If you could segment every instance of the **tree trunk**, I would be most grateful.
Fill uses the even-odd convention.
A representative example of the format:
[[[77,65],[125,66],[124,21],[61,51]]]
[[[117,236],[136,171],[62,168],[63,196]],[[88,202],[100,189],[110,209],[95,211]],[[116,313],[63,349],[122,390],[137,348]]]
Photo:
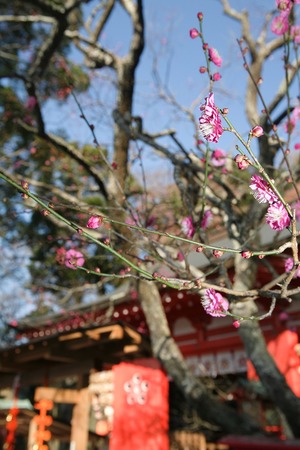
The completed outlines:
[[[246,320],[241,322],[239,329],[239,333],[244,345],[247,357],[252,362],[263,385],[270,398],[283,414],[295,437],[300,437],[300,399],[295,396],[286,383],[284,376],[280,373],[273,359],[269,353],[262,333],[257,320]],[[243,259],[239,254],[235,260],[235,275],[234,288],[240,290],[248,289],[253,286],[254,280],[256,276],[256,267],[252,260]],[[252,299],[246,300],[230,304],[232,313],[246,317],[254,316],[257,312],[257,307],[255,303]]]
[[[171,336],[170,331],[157,286],[153,283],[145,281],[139,281],[139,296],[142,308],[144,312],[150,332],[154,356],[160,360],[168,375],[172,377],[174,381],[187,400],[191,401],[193,405],[198,412],[201,419],[217,425],[224,434],[229,433],[249,434],[262,433],[262,431],[257,423],[251,418],[237,412],[208,393],[207,389],[200,380],[195,377],[189,370],[177,345]]]
[[[284,376],[280,373],[273,359],[267,350],[264,338],[257,321],[244,321],[240,327],[240,335],[244,344],[247,356],[252,362],[262,383],[266,390],[270,398],[278,407],[285,417],[295,437],[300,437],[300,399],[296,397],[286,383]]]

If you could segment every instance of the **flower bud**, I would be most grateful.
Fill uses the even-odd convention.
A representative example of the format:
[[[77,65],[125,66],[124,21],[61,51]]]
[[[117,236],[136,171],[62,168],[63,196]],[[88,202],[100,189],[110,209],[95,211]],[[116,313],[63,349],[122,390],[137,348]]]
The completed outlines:
[[[213,253],[214,257],[219,258],[224,254],[224,251],[215,249],[214,251],[213,249]]]
[[[21,183],[22,188],[26,190],[27,190],[29,189],[29,185],[27,181],[26,180],[22,180]]]
[[[259,137],[263,135],[264,133],[263,128],[261,126],[257,125],[258,126],[253,127],[251,131],[252,136],[257,137]]]
[[[103,218],[100,216],[93,215],[95,216],[91,216],[88,221],[86,226],[89,228],[94,229],[99,228],[103,221]]]
[[[253,256],[253,253],[250,251],[242,251],[241,254],[242,257],[246,259],[248,259]]]
[[[212,75],[212,80],[215,81],[215,82],[220,80],[221,78],[221,76],[219,72],[217,72]]]
[[[193,28],[191,30],[190,28],[189,34],[190,32],[190,37],[193,39],[197,38],[199,35],[199,31],[197,29]]]
[[[238,167],[238,169],[243,170],[244,170],[249,167],[249,166],[251,163],[249,159],[244,155],[239,154],[235,156],[234,160],[236,163]]]

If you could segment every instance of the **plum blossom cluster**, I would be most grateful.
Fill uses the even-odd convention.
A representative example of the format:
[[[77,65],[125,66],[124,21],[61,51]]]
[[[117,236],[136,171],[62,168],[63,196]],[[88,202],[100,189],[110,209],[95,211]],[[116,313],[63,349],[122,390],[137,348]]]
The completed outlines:
[[[294,41],[296,45],[300,43],[300,25],[290,25],[289,20],[293,6],[296,4],[300,4],[300,0],[276,0],[276,6],[279,12],[279,15],[275,16],[271,23],[271,31],[275,34],[280,36],[290,31],[290,36]]]
[[[188,238],[193,238],[194,235],[196,230],[193,220],[191,216],[187,216],[182,219],[180,223],[183,234]],[[203,214],[202,218],[200,222],[200,228],[204,230],[210,226],[213,220],[213,214],[210,210],[206,210]]]
[[[291,220],[287,211],[285,207],[274,192],[268,182],[258,175],[253,175],[251,178],[251,183],[249,187],[253,192],[255,199],[260,203],[270,203],[266,215],[266,222],[273,230],[280,231],[286,228],[290,225]]]
[[[227,299],[223,297],[220,293],[217,292],[212,288],[208,289],[207,288],[202,296],[201,302],[204,309],[206,313],[214,317],[225,317],[229,307],[229,303]]]
[[[269,203],[271,204],[278,201],[278,197],[277,196],[272,189],[268,182],[258,175],[254,175],[250,178],[252,182],[249,187],[253,191],[253,195],[258,202],[261,203]]]
[[[216,66],[221,68],[222,64],[222,59],[217,49],[213,47],[209,47],[209,46],[204,40],[202,33],[202,25],[203,15],[200,11],[197,15],[200,25],[200,32],[195,28],[190,29],[189,33],[191,38],[194,39],[200,37],[202,41],[202,46],[203,50],[206,54],[206,58]],[[215,82],[220,80],[221,76],[219,72],[212,73],[211,75],[208,64],[207,67],[202,66],[198,69],[201,74],[208,72],[211,80]]]

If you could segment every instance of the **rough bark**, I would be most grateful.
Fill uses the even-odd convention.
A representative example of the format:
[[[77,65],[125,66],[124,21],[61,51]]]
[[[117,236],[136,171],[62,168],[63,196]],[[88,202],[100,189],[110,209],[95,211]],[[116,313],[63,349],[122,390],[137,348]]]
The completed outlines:
[[[171,335],[169,327],[161,301],[160,295],[157,286],[151,282],[143,281],[139,281],[139,296],[142,308],[144,312],[150,332],[151,339],[154,356],[159,359],[169,376],[171,376],[187,400],[193,401],[193,406],[199,411],[199,415],[202,419],[219,426],[223,433],[256,434],[262,433],[262,431],[257,423],[247,416],[238,413],[211,395],[201,381],[194,376],[189,370],[177,345]]]
[[[269,353],[261,330],[257,320],[246,320],[241,322],[239,329],[239,333],[244,345],[247,357],[251,360],[262,383],[269,397],[280,410],[284,416],[291,430],[295,437],[300,437],[300,399],[295,396],[286,383],[284,376],[280,373],[273,359]],[[237,255],[235,263],[235,277],[234,288],[241,290],[250,288],[254,281],[256,272],[256,268],[251,259],[246,260]],[[232,304],[231,309],[233,313],[247,317],[255,316],[257,312],[257,307],[253,299],[245,300]]]
[[[300,399],[296,397],[287,385],[284,377],[279,371],[273,359],[267,350],[264,338],[257,322],[251,321],[245,321],[240,328],[240,335],[243,341],[248,358],[251,360],[261,381],[267,392],[269,397],[279,408],[286,419],[295,437],[300,437]]]

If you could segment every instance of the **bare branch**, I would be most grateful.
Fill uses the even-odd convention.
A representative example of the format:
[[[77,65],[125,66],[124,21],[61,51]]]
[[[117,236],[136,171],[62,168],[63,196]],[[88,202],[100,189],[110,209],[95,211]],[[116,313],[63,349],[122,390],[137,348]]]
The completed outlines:
[[[287,76],[282,80],[278,88],[277,92],[268,106],[268,109],[269,113],[272,113],[283,99],[285,97],[288,87],[290,86],[297,75],[300,68],[300,60],[295,60],[291,65],[288,70],[287,72]]]
[[[108,194],[105,187],[104,183],[100,175],[98,170],[91,165],[84,157],[79,150],[62,138],[51,133],[40,134],[36,128],[29,126],[23,122],[19,121],[19,125],[28,131],[34,134],[49,143],[54,145],[68,155],[74,160],[83,166],[86,171],[92,176],[99,187],[100,191],[104,197],[104,198],[108,199]]]
[[[223,6],[223,10],[225,14],[234,19],[240,22],[242,27],[242,35],[244,39],[249,47],[251,54],[253,58],[255,57],[256,49],[255,41],[254,40],[251,34],[250,27],[250,25],[248,17],[248,13],[249,12],[245,11],[240,12],[231,7],[231,6],[228,0],[220,0]]]
[[[64,36],[64,33],[68,25],[68,20],[64,17],[58,22],[56,21],[53,25],[51,32],[48,37],[40,48],[36,57],[28,72],[29,78],[33,80],[42,76],[47,67],[52,56],[61,42]]]
[[[133,33],[129,52],[125,59],[129,64],[135,67],[137,64],[144,47],[144,28],[143,11],[142,0],[138,0],[135,2],[132,0],[120,0],[120,2],[131,17],[133,26]]]
[[[36,23],[40,22],[44,23],[48,23],[52,24],[55,23],[55,19],[52,17],[41,15],[0,15],[0,22],[6,22],[27,23]]]
[[[99,44],[94,42],[91,38],[87,38],[76,31],[66,30],[65,32],[65,36],[73,40],[74,44],[86,57],[86,66],[93,68],[97,68],[108,67],[116,69],[119,59],[117,55],[104,48]],[[88,44],[84,46],[80,43]]]
[[[95,42],[99,39],[101,32],[102,34],[103,29],[109,18],[113,10],[115,4],[115,0],[109,0],[105,2],[104,11],[93,32],[91,32],[93,41]],[[98,6],[102,5],[102,3],[101,2]]]

